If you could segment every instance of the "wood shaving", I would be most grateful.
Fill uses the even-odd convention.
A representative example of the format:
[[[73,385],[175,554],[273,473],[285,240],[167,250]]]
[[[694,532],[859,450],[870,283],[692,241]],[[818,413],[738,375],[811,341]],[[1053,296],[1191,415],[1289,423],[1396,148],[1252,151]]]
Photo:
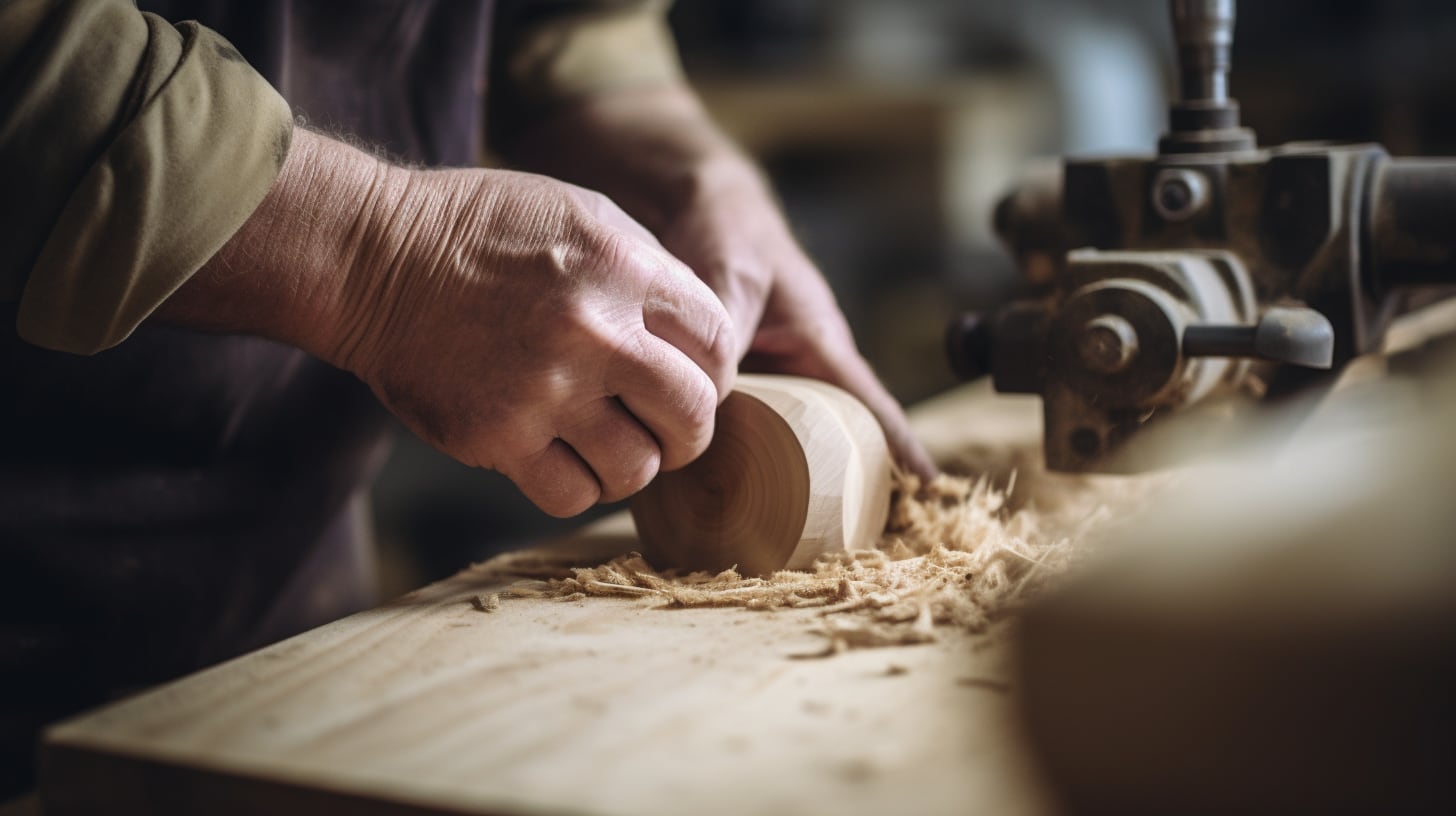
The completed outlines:
[[[852,649],[921,644],[936,640],[939,626],[978,632],[1031,597],[1082,556],[1095,531],[1145,500],[1165,480],[1158,478],[1127,479],[1050,474],[1033,465],[1030,479],[1012,470],[1007,478],[941,475],[926,484],[911,474],[897,473],[888,526],[876,549],[835,553],[820,558],[809,571],[780,571],[765,577],[744,576],[732,568],[719,573],[659,571],[634,552],[594,566],[568,564],[531,554],[504,556],[471,568],[486,578],[524,578],[499,594],[503,598],[547,598],[571,601],[594,597],[632,598],[661,608],[738,607],[753,610],[818,609],[817,632],[826,638],[826,649],[794,657],[826,657]]]
[[[473,609],[480,612],[489,613],[493,613],[499,610],[501,603],[499,593],[492,593],[485,596],[477,595],[471,596],[470,603]]]

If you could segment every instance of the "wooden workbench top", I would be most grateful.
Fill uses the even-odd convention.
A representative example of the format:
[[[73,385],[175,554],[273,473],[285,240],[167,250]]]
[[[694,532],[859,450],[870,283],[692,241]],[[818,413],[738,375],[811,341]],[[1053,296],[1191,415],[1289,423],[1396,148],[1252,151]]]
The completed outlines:
[[[817,610],[663,609],[630,600],[515,598],[494,606],[471,602],[505,587],[499,572],[476,568],[375,610],[361,613],[55,727],[46,736],[41,792],[51,814],[93,809],[115,812],[312,813],[341,806],[358,813],[632,814],[727,813],[951,813],[1039,814],[1053,811],[1020,745],[1004,624],[977,635],[944,629],[931,644],[855,651],[820,659],[801,657],[823,649]],[[967,455],[978,461],[1024,462],[1040,442],[1039,401],[995,395],[984,384],[956,390],[911,412],[916,431],[941,461]],[[622,515],[546,549],[597,564],[637,545],[629,521]],[[1456,323],[1456,300],[1401,321],[1391,332],[1392,348],[1415,347]],[[1350,366],[1340,380],[1357,383],[1381,376],[1386,359],[1373,355]]]
[[[47,733],[41,793],[50,814],[94,807],[113,812],[312,812],[335,805],[366,813],[579,813],[586,814],[979,812],[1029,815],[1048,811],[1018,744],[1012,716],[1014,691],[999,629],[978,635],[950,631],[934,644],[856,651],[820,660],[799,657],[824,650],[815,610],[658,609],[629,600],[518,598],[484,613],[470,599],[502,589],[507,582],[479,569],[60,725]],[[915,411],[915,424],[933,446],[965,446],[967,435],[1034,446],[1039,429],[1035,400],[996,397],[983,387],[960,390]],[[623,515],[550,547],[589,562],[634,549],[630,522]]]

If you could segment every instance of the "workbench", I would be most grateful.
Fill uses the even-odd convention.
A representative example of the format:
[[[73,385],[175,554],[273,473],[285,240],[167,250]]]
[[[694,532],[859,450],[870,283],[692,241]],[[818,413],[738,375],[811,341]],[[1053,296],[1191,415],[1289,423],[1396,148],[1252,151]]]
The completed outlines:
[[[1022,744],[1007,620],[977,634],[940,627],[935,643],[853,651],[824,658],[818,609],[654,608],[630,599],[525,597],[480,603],[511,583],[488,563],[398,599],[56,726],[45,738],[40,792],[50,813],[315,813],[416,814],[943,813],[1048,814],[1057,810]],[[992,473],[1035,459],[1041,432],[1040,404],[1035,397],[995,395],[985,382],[949,392],[911,410],[911,424],[937,460]],[[636,547],[630,520],[623,514],[536,549],[546,560],[598,564]],[[1456,328],[1456,301],[1446,301],[1400,319],[1386,337],[1386,351],[1417,349]],[[1381,354],[1361,357],[1343,371],[1333,391],[1365,400],[1358,385],[1383,379],[1393,359]],[[1324,411],[1338,427],[1341,401],[1328,399],[1303,426],[1316,433]]]
[[[977,634],[947,630],[932,644],[863,650],[823,658],[816,610],[659,609],[630,600],[513,598],[486,612],[476,600],[510,583],[478,567],[369,611],[347,618],[61,724],[46,735],[40,793],[49,814],[94,808],[108,812],[308,813],[343,809],[359,813],[624,814],[737,813],[956,813],[1039,814],[1053,811],[1019,742],[1005,621]],[[1036,446],[1041,423],[1035,398],[996,396],[985,384],[956,390],[911,412],[918,432],[941,457],[983,444],[1005,449]],[[546,553],[594,564],[635,547],[630,520],[621,515],[543,548]]]

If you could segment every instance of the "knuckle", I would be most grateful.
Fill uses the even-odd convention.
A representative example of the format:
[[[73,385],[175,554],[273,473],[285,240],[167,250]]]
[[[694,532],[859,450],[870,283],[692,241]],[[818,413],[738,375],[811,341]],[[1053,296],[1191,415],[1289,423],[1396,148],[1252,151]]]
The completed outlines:
[[[680,448],[672,463],[673,467],[680,467],[694,460],[706,450],[713,436],[717,406],[716,391],[710,387],[699,387],[685,402],[681,418],[681,427],[682,435]]]
[[[610,490],[603,490],[602,502],[612,502],[621,500],[635,494],[650,484],[660,470],[661,453],[654,447],[637,458],[635,464],[619,473]]]
[[[707,363],[714,369],[708,373],[716,380],[722,375],[734,369],[736,365],[736,338],[733,326],[726,312],[720,308],[715,323],[710,329],[710,338],[707,350]]]
[[[691,402],[687,414],[688,427],[692,432],[694,438],[702,441],[705,446],[712,434],[717,404],[716,395],[712,388],[699,388],[696,399]]]
[[[611,212],[617,209],[616,204],[606,195],[596,190],[588,188],[577,188],[578,194],[587,206],[589,211],[594,215]]]
[[[619,370],[628,370],[645,364],[646,354],[643,336],[637,332],[627,332],[620,336],[609,340],[602,338],[605,353],[602,360],[603,369],[608,371]]]
[[[601,496],[601,488],[594,483],[573,479],[567,480],[561,479],[559,474],[554,474],[538,469],[532,474],[531,480],[536,489],[527,495],[541,510],[554,517],[561,518],[569,518],[580,514],[595,504]]]
[[[647,486],[656,476],[660,469],[661,463],[661,452],[654,448],[648,452],[638,463],[636,468],[625,481],[626,495],[634,494]]]
[[[590,263],[608,269],[618,269],[627,266],[632,255],[632,241],[629,237],[598,222],[594,221],[583,225],[579,233],[579,239],[583,252]]]
[[[498,459],[523,463],[529,462],[542,448],[541,436],[532,417],[517,408],[512,407],[484,420],[479,426],[480,439],[498,452]]]
[[[582,488],[575,491],[564,499],[561,517],[568,518],[579,515],[594,506],[601,498],[601,488],[592,488]]]
[[[597,502],[600,491],[580,489],[575,491],[557,493],[553,491],[533,500],[541,510],[551,516],[558,518],[571,518],[584,512]]]

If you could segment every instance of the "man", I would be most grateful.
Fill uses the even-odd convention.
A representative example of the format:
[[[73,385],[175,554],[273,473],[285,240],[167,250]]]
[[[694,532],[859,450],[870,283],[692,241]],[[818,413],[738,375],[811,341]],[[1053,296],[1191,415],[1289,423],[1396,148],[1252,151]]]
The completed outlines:
[[[543,511],[564,516],[635,493],[658,472],[690,462],[709,443],[714,409],[731,387],[736,366],[820,377],[852,390],[877,413],[903,466],[932,470],[896,405],[862,359],[824,281],[794,242],[759,173],[713,127],[681,79],[660,6],[649,0],[235,0],[154,0],[145,15],[125,0],[0,0],[0,304],[15,313],[0,340],[0,726],[0,793],[27,784],[34,733],[44,723],[133,687],[164,680],[366,605],[358,507],[382,453],[384,406],[434,446],[468,464],[501,470]],[[469,167],[488,121],[490,147],[532,174]],[[387,162],[344,141],[361,140],[393,158]]]

